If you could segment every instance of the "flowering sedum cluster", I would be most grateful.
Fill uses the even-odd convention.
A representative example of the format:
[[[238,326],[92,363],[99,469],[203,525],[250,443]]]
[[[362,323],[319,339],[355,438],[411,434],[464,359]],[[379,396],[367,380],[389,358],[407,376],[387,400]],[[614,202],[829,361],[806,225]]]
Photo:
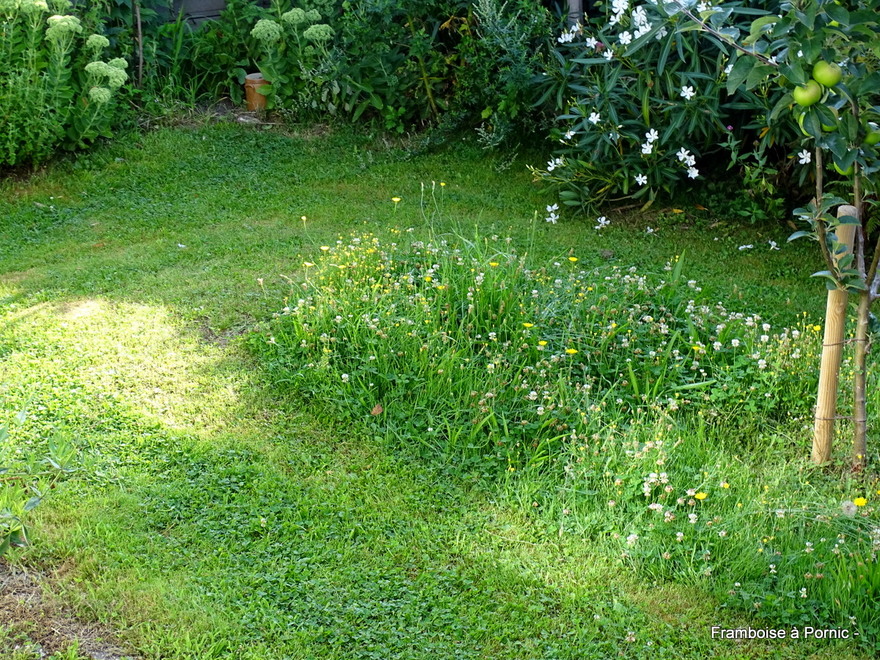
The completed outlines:
[[[283,30],[281,26],[273,20],[269,19],[259,19],[251,31],[251,35],[257,40],[266,44],[271,44],[277,42],[282,38]]]

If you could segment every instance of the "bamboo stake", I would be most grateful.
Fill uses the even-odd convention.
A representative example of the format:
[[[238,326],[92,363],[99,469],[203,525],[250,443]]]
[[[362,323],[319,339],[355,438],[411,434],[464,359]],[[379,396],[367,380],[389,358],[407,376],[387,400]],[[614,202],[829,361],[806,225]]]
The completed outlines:
[[[814,433],[812,451],[812,461],[817,464],[824,464],[830,460],[836,418],[839,375],[844,336],[844,329],[848,298],[848,292],[844,289],[838,288],[827,292],[826,316],[817,400],[814,422]],[[836,232],[839,243],[849,248],[846,253],[834,256],[836,260],[852,251],[856,225],[840,225]],[[838,210],[838,217],[847,216],[857,216],[858,212],[854,206],[841,206]]]

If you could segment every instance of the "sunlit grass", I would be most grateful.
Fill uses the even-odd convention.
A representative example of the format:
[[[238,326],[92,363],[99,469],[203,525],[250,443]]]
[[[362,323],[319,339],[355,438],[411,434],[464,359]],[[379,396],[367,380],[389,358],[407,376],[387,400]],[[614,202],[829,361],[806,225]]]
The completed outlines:
[[[384,428],[340,421],[323,396],[283,398],[236,338],[283,306],[283,299],[328,246],[356,231],[402,241],[389,227],[426,234],[454,229],[463,236],[512,236],[513,245],[538,261],[577,259],[579,269],[618,266],[657,269],[684,250],[704,291],[738,311],[759,309],[776,327],[822,305],[802,282],[810,264],[803,251],[767,252],[762,259],[737,250],[741,237],[733,227],[681,229],[673,218],[620,218],[601,233],[580,222],[542,223],[546,201],[522,167],[498,173],[480,152],[418,156],[342,134],[318,141],[220,126],[147,135],[132,147],[117,146],[38,175],[32,182],[2,184],[0,260],[0,402],[4,422],[24,408],[28,419],[12,429],[13,451],[40,452],[51,432],[65,433],[79,448],[83,467],[35,511],[31,548],[12,558],[47,572],[57,593],[81,618],[101,620],[119,631],[121,639],[145,658],[434,657],[484,658],[731,657],[803,657],[805,652],[847,657],[845,645],[736,645],[710,640],[709,625],[751,622],[722,608],[706,587],[648,583],[619,558],[619,543],[595,535],[594,520],[573,516],[557,481],[514,473],[499,482],[486,465],[415,454],[388,441]]]

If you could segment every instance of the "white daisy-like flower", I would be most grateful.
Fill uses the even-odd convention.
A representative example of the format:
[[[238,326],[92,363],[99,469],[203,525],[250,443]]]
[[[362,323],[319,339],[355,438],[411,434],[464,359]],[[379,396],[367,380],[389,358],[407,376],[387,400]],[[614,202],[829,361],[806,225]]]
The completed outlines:
[[[628,31],[623,31],[618,37],[618,42],[623,45],[627,45],[631,43],[632,39],[632,34]]]

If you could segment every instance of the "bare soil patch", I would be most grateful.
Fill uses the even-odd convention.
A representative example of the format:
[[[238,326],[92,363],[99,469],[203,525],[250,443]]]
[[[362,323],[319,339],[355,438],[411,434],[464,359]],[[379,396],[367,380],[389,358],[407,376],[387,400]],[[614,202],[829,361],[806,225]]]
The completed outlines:
[[[48,579],[45,575],[16,566],[12,566],[0,558],[0,657],[26,657],[29,652],[36,658],[43,658],[75,647],[80,657],[96,660],[137,660],[136,656],[125,651],[114,639],[114,634],[102,625],[78,619],[51,598],[46,596],[42,584]]]

